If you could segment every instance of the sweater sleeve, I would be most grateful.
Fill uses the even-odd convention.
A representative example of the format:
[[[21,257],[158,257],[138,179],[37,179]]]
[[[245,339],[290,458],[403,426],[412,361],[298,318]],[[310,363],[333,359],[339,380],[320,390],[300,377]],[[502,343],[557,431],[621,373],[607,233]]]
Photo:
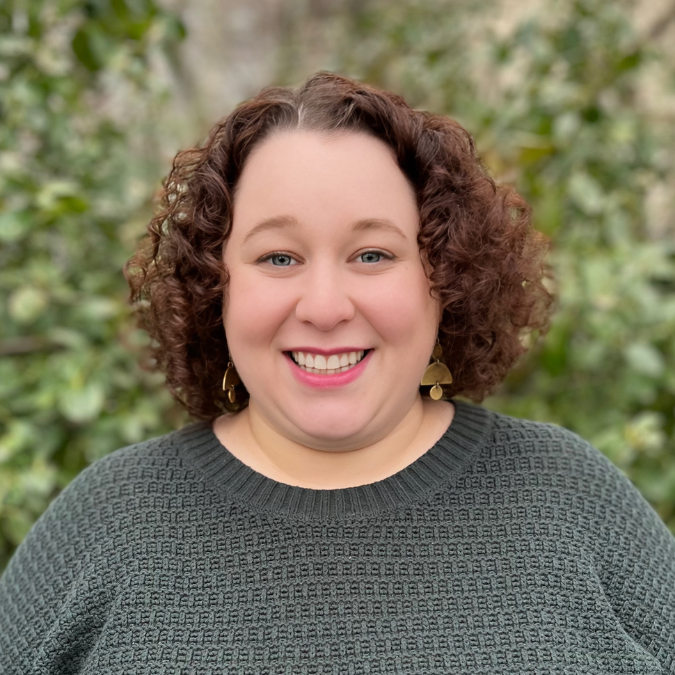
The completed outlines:
[[[78,673],[103,623],[111,595],[111,568],[115,565],[109,547],[114,521],[111,517],[110,490],[101,482],[101,468],[109,464],[105,459],[84,471],[59,495],[35,524],[13,556],[0,580],[0,671],[5,675],[62,675]]]
[[[659,516],[625,475],[600,452],[577,438],[585,447],[584,474],[582,478],[588,489],[586,507],[582,516],[588,527],[589,544],[595,560],[596,570],[608,601],[626,633],[659,661],[665,673],[675,674],[675,539]]]

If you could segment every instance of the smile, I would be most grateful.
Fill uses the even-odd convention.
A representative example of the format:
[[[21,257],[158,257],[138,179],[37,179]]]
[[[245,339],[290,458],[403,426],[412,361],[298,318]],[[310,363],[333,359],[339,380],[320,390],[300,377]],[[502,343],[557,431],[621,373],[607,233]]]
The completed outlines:
[[[295,364],[305,371],[310,373],[330,375],[345,372],[349,370],[362,361],[364,357],[371,350],[363,350],[334,354],[327,356],[309,352],[296,351],[288,352]]]

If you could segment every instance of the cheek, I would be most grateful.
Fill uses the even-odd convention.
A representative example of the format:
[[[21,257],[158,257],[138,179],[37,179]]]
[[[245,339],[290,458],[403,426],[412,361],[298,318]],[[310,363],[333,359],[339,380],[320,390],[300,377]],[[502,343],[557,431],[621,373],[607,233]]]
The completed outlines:
[[[385,283],[375,285],[363,297],[364,312],[377,330],[391,344],[414,347],[422,344],[424,350],[428,344],[431,334],[435,335],[439,313],[437,304],[430,295],[428,279],[421,268],[388,278]]]
[[[283,292],[283,286],[267,283],[258,275],[249,275],[243,273],[231,273],[230,280],[224,296],[224,325],[229,345],[234,352],[239,351],[249,345],[266,343],[270,340],[280,325],[287,317],[292,305],[288,293]]]

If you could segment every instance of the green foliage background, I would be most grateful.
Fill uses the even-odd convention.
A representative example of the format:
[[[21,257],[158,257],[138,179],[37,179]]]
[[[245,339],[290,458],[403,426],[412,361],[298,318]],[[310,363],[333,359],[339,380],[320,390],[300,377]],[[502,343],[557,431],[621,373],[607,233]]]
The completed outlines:
[[[490,19],[497,5],[495,1],[367,0],[340,4],[317,18],[306,3],[287,3],[276,82],[295,85],[319,67],[351,75],[402,93],[412,105],[453,115],[473,133],[486,164],[498,179],[515,184],[533,206],[535,225],[550,236],[560,306],[551,332],[518,367],[487,405],[519,416],[560,423],[587,438],[624,469],[675,532],[675,206],[672,201],[675,67],[659,45],[669,17],[640,33],[635,28],[631,3],[599,0],[547,0],[513,27]],[[161,157],[163,126],[156,110],[170,104],[169,90],[153,62],[175,63],[177,46],[186,37],[180,19],[149,0],[10,0],[0,5],[0,569],[51,499],[87,464],[115,449],[182,425],[186,420],[161,387],[161,377],[142,371],[137,362],[146,338],[134,328],[126,304],[126,286],[120,271],[149,218],[151,197],[168,167]]]

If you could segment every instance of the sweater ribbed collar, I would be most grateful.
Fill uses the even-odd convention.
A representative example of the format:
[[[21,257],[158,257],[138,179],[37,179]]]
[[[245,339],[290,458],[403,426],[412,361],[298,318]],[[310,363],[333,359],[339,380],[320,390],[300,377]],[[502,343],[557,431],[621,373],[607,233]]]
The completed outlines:
[[[197,472],[199,476],[222,494],[255,510],[284,514],[310,520],[336,520],[392,511],[401,506],[422,500],[459,474],[477,455],[485,441],[492,423],[492,414],[484,408],[453,399],[456,414],[446,432],[433,447],[402,470],[382,480],[361,486],[338,489],[314,489],[288,485],[266,477],[243,463],[222,445],[208,422],[193,424],[177,432],[174,437],[179,452]]]

